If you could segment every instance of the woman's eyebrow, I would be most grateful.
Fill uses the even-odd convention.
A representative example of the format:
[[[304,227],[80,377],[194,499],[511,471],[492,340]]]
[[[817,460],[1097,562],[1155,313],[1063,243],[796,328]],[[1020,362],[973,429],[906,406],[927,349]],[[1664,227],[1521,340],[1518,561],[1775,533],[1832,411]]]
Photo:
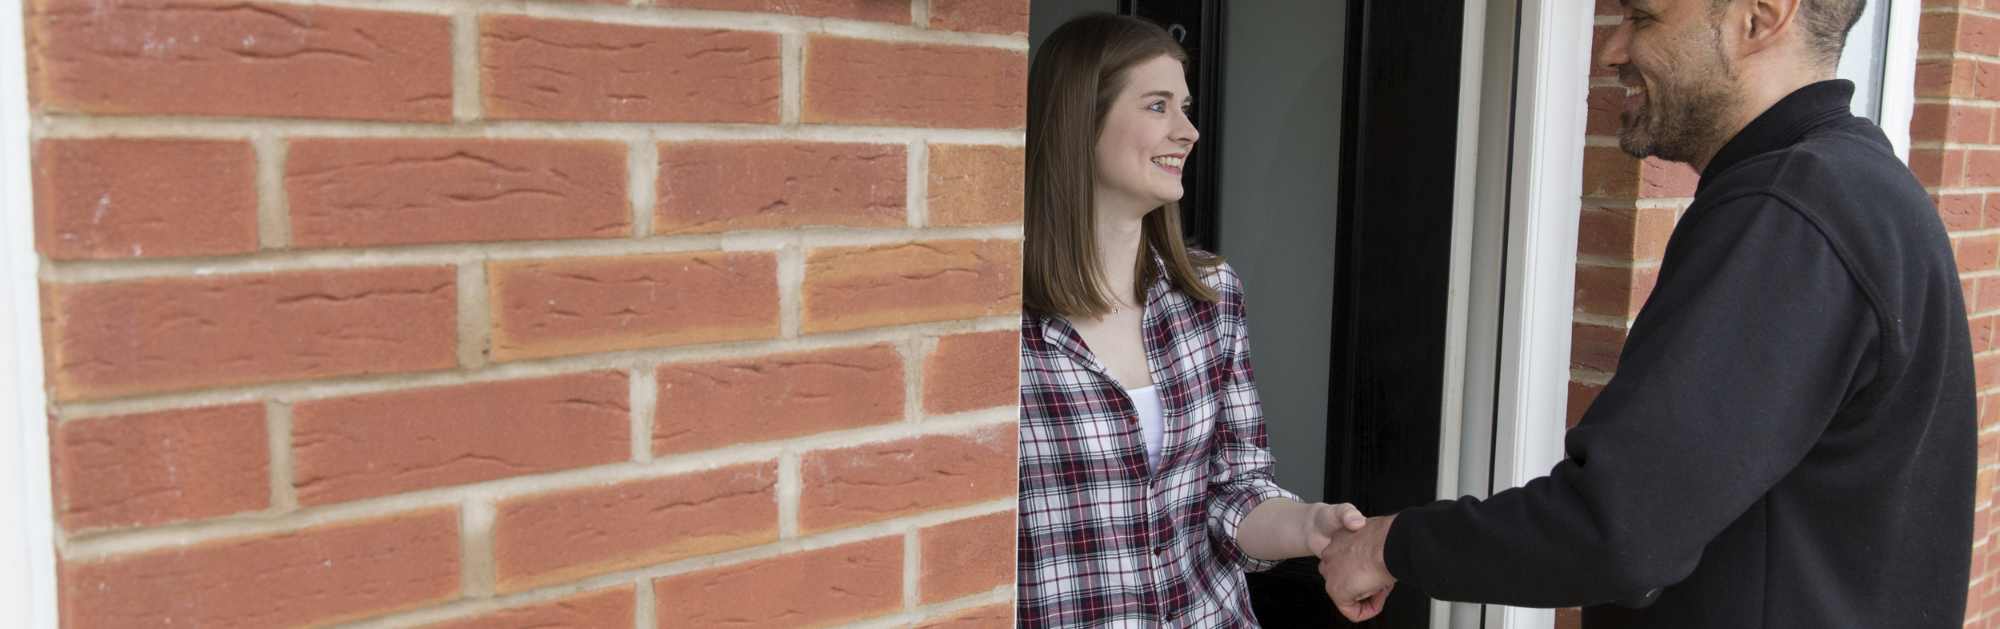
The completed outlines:
[[[1140,98],[1162,97],[1171,100],[1176,94],[1170,91],[1164,90],[1156,90],[1145,93]]]

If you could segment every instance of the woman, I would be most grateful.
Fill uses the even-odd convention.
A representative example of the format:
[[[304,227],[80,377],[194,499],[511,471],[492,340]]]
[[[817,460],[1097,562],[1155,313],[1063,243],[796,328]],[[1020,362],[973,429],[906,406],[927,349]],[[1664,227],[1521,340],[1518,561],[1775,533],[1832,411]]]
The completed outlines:
[[[1018,622],[1022,628],[1134,625],[1176,627],[1256,627],[1242,575],[1290,557],[1313,555],[1344,527],[1357,530],[1366,520],[1349,505],[1306,504],[1276,485],[1250,366],[1240,282],[1221,257],[1186,248],[1177,222],[1181,167],[1198,134],[1186,115],[1191,102],[1184,77],[1185,53],[1162,29],[1135,18],[1093,13],[1055,29],[1038,50],[1029,78],[1023,332]]]

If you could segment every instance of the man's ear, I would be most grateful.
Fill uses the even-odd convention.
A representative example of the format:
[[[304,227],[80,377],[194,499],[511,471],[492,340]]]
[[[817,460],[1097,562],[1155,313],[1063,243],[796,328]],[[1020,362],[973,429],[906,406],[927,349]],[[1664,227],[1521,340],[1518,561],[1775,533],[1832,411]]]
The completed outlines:
[[[1797,24],[1803,0],[1737,0],[1727,10],[1725,20],[1736,22],[1730,25],[1741,29],[1742,52],[1747,55],[1761,52],[1786,39]]]

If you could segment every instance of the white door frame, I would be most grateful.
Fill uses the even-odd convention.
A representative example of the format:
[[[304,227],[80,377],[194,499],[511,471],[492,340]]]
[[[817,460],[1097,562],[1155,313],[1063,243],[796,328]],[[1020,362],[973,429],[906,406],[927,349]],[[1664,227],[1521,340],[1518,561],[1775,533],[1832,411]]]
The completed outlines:
[[[1575,264],[1594,2],[1587,0],[1467,0],[1463,53],[1450,313],[1439,497],[1482,496],[1543,476],[1561,459],[1568,391]],[[1554,626],[1554,610],[1436,603],[1432,626],[1442,628],[1542,629]]]
[[[0,611],[31,629],[58,628],[56,578],[47,410],[45,395],[37,270],[39,262],[34,246],[30,159],[30,128],[22,10],[18,3],[8,3],[0,12]]]

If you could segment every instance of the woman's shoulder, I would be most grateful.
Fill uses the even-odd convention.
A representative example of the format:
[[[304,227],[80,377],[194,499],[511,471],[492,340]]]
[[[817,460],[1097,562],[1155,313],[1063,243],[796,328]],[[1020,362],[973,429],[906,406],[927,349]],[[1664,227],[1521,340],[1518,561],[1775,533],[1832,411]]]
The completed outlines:
[[[1195,266],[1202,282],[1219,293],[1226,300],[1240,300],[1242,287],[1240,278],[1226,260],[1219,260],[1212,266]],[[1194,259],[1222,257],[1205,250],[1190,247],[1187,251],[1190,258]]]

